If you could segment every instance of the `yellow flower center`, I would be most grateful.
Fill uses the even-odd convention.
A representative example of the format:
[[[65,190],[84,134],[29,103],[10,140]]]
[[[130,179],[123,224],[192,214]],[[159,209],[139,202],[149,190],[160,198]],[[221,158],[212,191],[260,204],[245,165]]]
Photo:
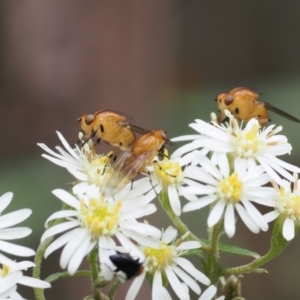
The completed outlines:
[[[90,199],[88,208],[83,201],[80,202],[81,208],[81,219],[82,227],[88,228],[93,238],[97,239],[99,236],[103,235],[112,236],[116,231],[118,227],[119,217],[121,212],[122,202],[118,201],[111,203],[107,203],[104,198],[98,199]]]
[[[258,124],[254,124],[246,133],[244,128],[244,130],[242,130],[238,129],[232,133],[235,138],[234,143],[235,148],[237,153],[239,157],[246,158],[250,157],[259,152],[265,147],[266,143],[264,139],[265,138],[260,138],[259,133],[260,125]]]
[[[91,184],[95,184],[98,186],[100,186],[103,180],[103,178],[106,172],[108,172],[110,168],[111,152],[104,156],[97,155],[90,152],[90,153],[87,154],[86,159],[87,159],[85,164],[84,165],[84,170],[88,177],[89,177],[89,181]]]
[[[8,276],[10,271],[10,267],[5,265],[4,264],[3,268],[0,268],[0,277],[4,278],[4,277]]]
[[[165,187],[169,186],[170,185],[177,185],[181,183],[183,176],[182,169],[179,163],[168,159],[168,155],[166,151],[164,152],[165,156],[165,157],[163,161],[159,161],[155,163],[154,164],[154,172],[159,182]]]
[[[157,248],[147,247],[143,249],[143,253],[145,254],[146,258],[146,268],[145,266],[146,271],[149,271],[154,273],[156,270],[164,271],[165,267],[166,267],[173,264],[175,255],[176,255],[176,248],[172,245],[170,246],[163,242],[162,242],[160,246],[160,248]]]
[[[300,221],[300,195],[296,195],[290,191],[285,191],[284,187],[280,187],[278,199],[277,197],[277,207],[280,213],[281,213],[289,217],[293,217],[299,219]]]
[[[230,177],[224,179],[218,183],[217,192],[218,197],[225,200],[229,202],[237,203],[240,201],[242,193],[242,183],[243,182],[239,181],[238,175],[237,173],[233,173]]]

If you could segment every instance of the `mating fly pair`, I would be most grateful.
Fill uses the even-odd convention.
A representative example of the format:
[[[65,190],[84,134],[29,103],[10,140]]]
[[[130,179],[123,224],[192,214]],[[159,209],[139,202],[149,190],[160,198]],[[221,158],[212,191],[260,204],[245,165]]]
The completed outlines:
[[[110,196],[116,193],[139,174],[146,171],[146,167],[150,165],[156,156],[163,153],[164,146],[167,141],[166,131],[160,130],[154,130],[150,131],[134,125],[127,122],[125,117],[113,111],[106,110],[99,111],[94,114],[86,114],[78,119],[83,133],[83,139],[84,143],[96,136],[97,141],[102,140],[112,146],[117,148],[115,153],[119,150],[123,151],[117,158],[110,168],[105,171],[103,182],[101,186],[101,193],[106,196]],[[135,132],[143,134],[136,139]]]

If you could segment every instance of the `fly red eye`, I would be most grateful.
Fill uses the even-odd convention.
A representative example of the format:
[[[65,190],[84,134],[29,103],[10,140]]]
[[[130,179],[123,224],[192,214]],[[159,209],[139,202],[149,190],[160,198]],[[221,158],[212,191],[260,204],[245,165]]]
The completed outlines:
[[[231,95],[227,95],[225,98],[225,102],[224,100],[225,104],[225,105],[230,106],[228,105],[232,104],[233,100],[233,96]]]
[[[85,119],[86,126],[87,125],[91,125],[94,120],[94,115],[92,114],[91,114],[87,115],[87,117]]]

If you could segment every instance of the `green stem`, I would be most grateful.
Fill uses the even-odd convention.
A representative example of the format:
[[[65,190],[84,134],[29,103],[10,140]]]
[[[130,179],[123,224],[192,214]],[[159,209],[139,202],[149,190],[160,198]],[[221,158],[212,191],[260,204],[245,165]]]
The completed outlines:
[[[68,271],[55,273],[47,277],[45,280],[46,281],[50,283],[54,282],[58,280],[74,276],[86,276],[90,277],[91,276],[91,272],[88,270],[81,270],[76,272],[72,275],[70,275],[70,273]]]
[[[35,266],[33,269],[33,278],[35,278],[40,279],[41,271],[41,265],[43,260],[44,254],[47,248],[51,243],[53,241],[54,237],[51,237],[47,239],[41,244],[40,244],[37,250],[36,255],[34,260]],[[36,300],[45,300],[44,293],[44,289],[34,288],[34,292]]]
[[[51,243],[54,239],[54,236],[47,238],[42,244],[39,245],[34,260],[35,266],[33,269],[33,278],[35,278],[40,279],[41,271],[41,267],[44,255],[45,252],[47,248]],[[36,300],[45,300],[44,293],[44,289],[34,288],[34,292]],[[52,227],[58,224],[63,222],[65,219],[59,219],[55,220],[50,223],[48,228]],[[66,209],[68,205],[64,204],[62,206],[62,210]]]
[[[291,242],[286,240],[285,239],[282,235],[282,224],[281,220],[277,219],[274,224],[272,235],[271,244],[270,250],[264,255],[256,259],[250,263],[242,266],[231,268],[225,269],[224,271],[224,275],[229,275],[233,274],[235,275],[248,273],[253,272],[261,273],[267,271],[259,268],[261,266],[278,256],[289,244]]]
[[[117,278],[114,282],[110,288],[109,292],[108,293],[109,300],[114,300],[114,294],[116,290],[121,283],[121,281]]]
[[[198,237],[191,232],[188,228],[173,211],[170,205],[168,195],[163,191],[159,194],[158,198],[162,207],[166,212],[176,228],[180,231],[180,233],[184,235],[184,234],[188,233],[187,237],[190,240],[196,241],[200,243],[201,245],[201,250],[205,252],[209,252],[210,248],[205,244],[198,239]]]
[[[93,296],[94,300],[101,300],[102,297],[100,295],[100,289],[97,283],[98,275],[99,271],[98,264],[98,249],[99,248],[95,247],[94,248],[90,253],[88,256],[88,260],[90,265],[91,275],[91,279]]]
[[[222,273],[222,268],[220,264],[219,245],[219,240],[221,235],[223,231],[223,219],[221,219],[213,228],[211,236],[210,254],[209,256],[210,264],[210,268],[209,272],[211,281],[215,284],[217,282]]]

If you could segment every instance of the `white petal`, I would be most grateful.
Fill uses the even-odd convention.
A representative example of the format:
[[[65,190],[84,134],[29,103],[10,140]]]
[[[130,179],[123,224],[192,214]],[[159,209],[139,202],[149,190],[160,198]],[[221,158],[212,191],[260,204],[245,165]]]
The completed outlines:
[[[0,197],[0,213],[9,205],[13,197],[13,193],[12,192],[8,192],[4,194]]]
[[[72,190],[73,194],[78,195],[84,194],[86,191],[89,184],[87,183],[89,182],[83,181],[85,182],[80,182],[77,184],[73,186]]]
[[[134,240],[139,244],[143,246],[147,246],[155,248],[159,248],[159,246],[160,244],[158,240],[148,237],[143,234],[139,234],[136,232],[128,230],[122,230],[122,233],[126,236],[133,239]]]
[[[79,226],[79,223],[74,221],[69,221],[55,225],[54,226],[50,228],[45,231],[41,238],[41,243],[42,243],[48,238],[54,235],[58,234],[62,232],[78,226]]]
[[[203,136],[199,134],[196,134],[192,135],[187,135],[176,137],[169,139],[173,142],[177,142],[181,141],[194,140],[200,138],[204,137]]]
[[[198,209],[200,209],[208,205],[209,205],[216,200],[216,196],[215,195],[211,195],[213,196],[202,197],[196,201],[191,202],[186,204],[183,208],[183,212],[186,212]]]
[[[77,247],[81,244],[84,239],[86,238],[87,232],[85,229],[81,229],[77,231],[76,239],[74,238],[67,243],[62,252],[60,259],[60,264],[61,268],[65,269],[75,252]]]
[[[279,212],[277,210],[273,210],[275,211],[272,211],[268,213],[263,216],[266,222],[270,222],[274,220],[279,216]]]
[[[197,184],[197,186],[195,183],[195,185],[184,187],[180,189],[180,195],[191,194],[197,195],[201,195],[212,194],[216,192],[216,188],[214,186]]]
[[[181,205],[180,200],[179,198],[177,189],[173,186],[169,186],[168,188],[168,192],[170,205],[174,213],[178,216],[182,215],[181,214]]]
[[[229,176],[230,169],[229,171],[229,166],[227,155],[222,153],[222,157],[219,158],[218,162],[219,168],[220,166],[220,171],[225,179],[226,178]],[[221,156],[221,153],[220,154]]]
[[[85,235],[78,247],[76,249],[69,262],[68,267],[68,271],[71,275],[75,273],[79,267],[83,259],[87,254],[87,249],[91,248],[90,245],[92,246],[92,247],[96,245],[96,244],[95,240],[94,242],[91,241],[91,237],[89,235]]]
[[[175,151],[173,152],[172,157],[173,158],[179,157],[186,153],[196,149],[200,147],[194,143],[189,143],[179,148]]]
[[[184,258],[180,257],[176,257],[178,258],[175,258],[175,262],[184,270],[189,274],[195,278],[197,280],[205,285],[210,285],[210,279],[204,274],[195,268],[193,264],[188,260]]]
[[[196,154],[196,158],[197,158],[200,165],[204,167],[205,171],[215,177],[216,179],[220,180],[223,178],[222,174],[213,164],[207,157],[201,154]]]
[[[125,300],[134,300],[139,291],[142,284],[144,280],[146,273],[147,272],[143,272],[142,274],[136,277],[135,278],[132,283],[126,295],[126,296]]]
[[[243,206],[238,203],[235,206],[236,209],[239,215],[243,221],[246,226],[254,233],[259,233],[260,230],[258,226],[252,219],[249,215],[248,213]]]
[[[243,174],[246,170],[248,166],[248,160],[244,158],[236,157],[234,161],[234,168],[235,172],[237,172],[239,174]]]
[[[129,213],[124,213],[120,220],[133,219],[137,219],[152,214],[158,210],[154,204],[149,204],[141,209],[133,211],[132,211]]]
[[[174,272],[171,268],[168,267],[164,269],[167,276],[169,283],[176,294],[181,300],[188,300],[190,299],[189,295],[183,288],[180,282]]]
[[[57,134],[60,140],[67,151],[76,159],[78,158],[78,156],[75,152],[70,146],[66,140],[65,139],[60,132],[56,131]]]
[[[232,237],[235,233],[235,222],[234,207],[232,203],[228,203],[226,207],[224,219],[224,228],[226,233],[228,237]]]
[[[184,177],[186,177],[197,180],[198,181],[212,185],[215,185],[217,181],[215,181],[217,180],[213,177],[202,168],[195,166],[188,166],[184,171]]]
[[[115,234],[118,239],[120,243],[127,253],[129,253],[132,257],[137,258],[138,258],[140,262],[144,261],[145,259],[145,257],[142,251],[125,236],[121,233],[120,232],[116,232],[116,234]]]
[[[38,279],[30,277],[24,276],[22,276],[18,281],[18,283],[31,287],[38,288],[42,288],[42,289],[46,288],[50,288],[51,286],[52,285],[48,282]]]
[[[0,250],[7,253],[14,255],[25,257],[32,256],[35,254],[35,251],[27,247],[22,246],[13,244],[8,242],[2,241],[0,241]]]
[[[44,257],[47,258],[50,254],[64,245],[70,241],[77,233],[79,229],[80,228],[76,228],[76,229],[70,231],[64,234],[59,237],[48,246],[45,252]]]
[[[149,224],[137,222],[126,221],[122,221],[121,223],[120,221],[120,227],[122,230],[128,230],[133,231],[139,234],[151,236],[156,238],[160,238],[161,236],[161,231],[155,227]]]
[[[295,227],[294,220],[291,218],[286,218],[283,224],[282,233],[284,238],[288,241],[292,240],[294,238],[295,234]]]
[[[52,193],[62,201],[68,205],[78,210],[80,209],[80,204],[78,199],[66,191],[61,189],[57,189],[52,191]]]
[[[212,209],[210,213],[207,221],[208,227],[213,227],[221,218],[223,214],[226,204],[226,202],[224,201],[218,201]]]
[[[206,136],[212,137],[214,139],[225,142],[228,142],[230,139],[229,135],[225,132],[214,126],[202,120],[198,119],[197,119],[194,121],[198,124],[193,123],[189,125],[190,127]]]
[[[186,283],[195,293],[199,295],[201,291],[200,287],[199,286],[193,278],[191,277],[181,269],[176,266],[173,266],[172,270],[176,273],[176,275],[182,279],[184,283]]]
[[[213,285],[212,285],[208,287],[203,293],[199,299],[200,300],[211,300],[213,298],[217,291],[217,288]]]
[[[29,217],[31,215],[32,211],[31,209],[21,209],[16,211],[0,216],[0,229],[9,227],[19,223],[23,221]]]
[[[211,151],[220,152],[226,153],[231,152],[234,150],[233,146],[229,143],[224,142],[212,139],[206,138],[198,140],[197,140],[192,143],[195,145],[196,147],[196,144],[199,148],[201,147],[205,147]]]
[[[64,210],[53,213],[48,219],[47,219],[45,223],[45,227],[48,227],[50,221],[57,219],[64,218],[66,218],[78,216],[78,211],[74,210]]]
[[[255,223],[259,226],[261,230],[266,231],[268,230],[268,224],[264,219],[262,215],[253,204],[249,201],[245,199],[243,199],[242,202],[249,214]]]
[[[23,227],[18,227],[16,228],[9,228],[0,230],[0,239],[5,240],[12,240],[22,238],[28,236],[32,231],[31,229]]]
[[[75,178],[81,181],[88,181],[88,176],[84,173],[81,171],[76,170],[71,168],[67,168],[68,172],[72,174]]]
[[[201,244],[197,241],[185,241],[187,242],[182,242],[177,248],[177,250],[187,250],[201,248]]]
[[[167,244],[171,243],[174,240],[178,233],[177,228],[176,230],[173,226],[169,226],[163,233],[161,240]]]

